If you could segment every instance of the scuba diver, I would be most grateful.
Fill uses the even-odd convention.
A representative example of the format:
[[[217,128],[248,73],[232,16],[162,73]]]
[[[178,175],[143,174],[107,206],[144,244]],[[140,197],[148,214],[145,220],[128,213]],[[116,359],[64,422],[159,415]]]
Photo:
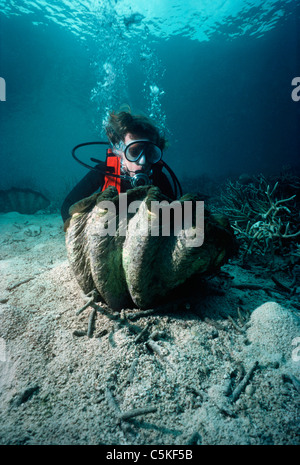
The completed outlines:
[[[182,190],[179,182],[173,171],[162,159],[163,151],[166,145],[166,140],[152,122],[147,117],[140,115],[134,115],[129,111],[121,111],[110,114],[105,128],[109,142],[90,142],[77,145],[72,152],[73,158],[84,166],[90,169],[89,173],[75,186],[65,199],[61,208],[61,215],[64,222],[64,232],[68,228],[70,220],[69,209],[72,205],[86,197],[88,197],[97,191],[103,191],[110,186],[115,186],[119,194],[125,192],[129,189],[146,185],[153,185],[159,187],[162,193],[174,201],[177,197],[177,187],[181,196]],[[111,148],[107,149],[106,162],[91,158],[97,165],[89,166],[77,158],[75,151],[80,147],[93,144],[110,144]],[[167,170],[173,183],[173,187],[167,175],[162,172],[163,168]]]

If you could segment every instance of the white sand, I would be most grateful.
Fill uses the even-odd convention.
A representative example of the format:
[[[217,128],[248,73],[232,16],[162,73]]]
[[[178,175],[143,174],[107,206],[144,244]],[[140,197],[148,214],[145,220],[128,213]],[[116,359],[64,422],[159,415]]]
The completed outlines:
[[[140,318],[132,323],[142,328],[149,322],[149,331],[160,330],[156,342],[163,354],[162,358],[145,345],[145,339],[135,343],[136,335],[125,325],[98,313],[92,338],[75,335],[87,331],[90,307],[77,317],[76,312],[85,302],[68,266],[61,219],[58,215],[24,215],[9,213],[0,215],[1,271],[0,306],[0,405],[1,411],[0,444],[127,444],[131,445],[240,444],[299,444],[299,388],[297,381],[300,377],[300,330],[298,311],[293,307],[291,298],[279,293],[263,268],[257,275],[232,263],[225,266],[224,270],[234,277],[233,282],[266,284],[276,290],[269,295],[263,290],[240,290],[232,287],[223,295],[209,294],[190,300],[190,311],[182,304],[177,311]],[[118,413],[146,407],[155,407],[157,411],[137,416],[129,421],[119,421]],[[228,315],[239,325],[246,324],[242,333],[234,327]],[[239,320],[238,306],[246,321]],[[253,367],[253,373],[248,379],[247,374]]]

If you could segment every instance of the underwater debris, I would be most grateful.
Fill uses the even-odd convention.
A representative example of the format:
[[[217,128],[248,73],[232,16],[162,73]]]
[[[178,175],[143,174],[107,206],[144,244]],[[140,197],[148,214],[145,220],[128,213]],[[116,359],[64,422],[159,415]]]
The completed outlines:
[[[259,366],[258,361],[255,361],[250,368],[239,384],[236,387],[233,392],[231,396],[231,402],[234,403],[239,398],[241,394],[244,390],[249,382],[256,368]]]
[[[136,343],[140,341],[141,338],[142,340],[142,338],[147,332],[150,325],[150,323],[148,322],[139,334],[136,336],[135,341]]]
[[[187,445],[200,445],[202,442],[202,438],[198,431],[194,431],[188,440],[186,444]]]
[[[25,229],[24,234],[29,237],[36,237],[42,234],[42,230],[41,226],[37,225],[30,225],[29,227]]]
[[[121,411],[119,404],[114,395],[112,391],[112,387],[107,386],[105,390],[105,397],[108,404],[112,412],[112,416],[115,417],[117,425],[122,429],[124,433],[129,433],[128,426],[125,422],[137,416],[152,413],[157,411],[157,407],[153,406],[137,408],[134,408],[128,411],[124,412]]]
[[[252,177],[252,182],[243,183],[239,181],[227,183],[221,195],[222,212],[227,215],[240,243],[242,255],[255,254],[265,256],[268,252],[274,257],[275,253],[282,256],[289,256],[294,264],[300,256],[299,204],[299,199],[297,195],[300,190],[300,179],[293,175],[293,183],[287,183],[286,178],[281,177],[272,185],[264,176]]]
[[[157,407],[153,406],[152,407],[150,406],[151,407],[146,407],[133,409],[129,411],[122,413],[119,414],[119,417],[121,421],[127,421],[137,416],[144,415],[144,414],[153,413],[157,411]]]
[[[40,388],[39,387],[38,385],[34,385],[34,386],[28,388],[24,391],[18,396],[17,397],[14,402],[15,406],[19,407],[21,405],[25,403],[31,399],[33,395],[38,393]]]
[[[244,328],[239,326],[230,315],[228,315],[228,319],[229,319],[232,325],[239,333],[243,334],[245,333],[245,329]]]
[[[91,306],[92,303],[96,301],[97,295],[97,294],[96,290],[93,290],[85,296],[82,296],[86,299],[84,300],[88,299],[84,306],[77,310],[76,315],[79,316],[84,310],[90,306]]]
[[[6,289],[10,291],[20,286],[21,285],[26,283],[34,279],[36,277],[34,276],[30,277],[29,277],[20,281],[19,281],[16,283],[9,285]]]
[[[283,374],[283,380],[286,381],[286,380],[292,383],[294,387],[297,391],[299,394],[300,392],[300,381],[296,377],[289,373]]]
[[[87,334],[88,338],[91,338],[93,336],[94,322],[96,317],[97,309],[93,308],[90,314],[89,318]]]
[[[0,212],[5,213],[13,211],[23,214],[33,214],[40,210],[44,210],[50,205],[50,201],[41,193],[27,188],[12,188],[7,190],[0,190]]]

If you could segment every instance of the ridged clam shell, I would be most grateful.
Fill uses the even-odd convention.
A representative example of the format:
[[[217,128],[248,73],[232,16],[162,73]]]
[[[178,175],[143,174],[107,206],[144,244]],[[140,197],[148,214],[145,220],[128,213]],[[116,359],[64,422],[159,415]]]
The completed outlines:
[[[50,202],[44,195],[36,191],[26,188],[12,188],[8,190],[0,190],[0,212],[4,213],[14,211],[24,214],[33,214],[48,207]]]
[[[214,215],[206,210],[202,211],[204,226],[198,226],[198,233],[202,229],[205,239],[201,246],[191,246],[186,239],[196,228],[196,219],[188,226],[183,225],[178,235],[172,231],[164,236],[162,222],[159,227],[159,234],[152,234],[152,220],[155,214],[152,210],[152,201],[160,201],[166,199],[157,186],[143,186],[127,191],[127,206],[137,200],[141,200],[136,212],[126,211],[121,204],[121,199],[115,187],[109,187],[104,191],[82,200],[70,208],[71,219],[66,235],[66,245],[70,266],[83,292],[87,294],[96,289],[100,300],[104,302],[111,308],[117,310],[124,308],[151,308],[193,276],[205,276],[215,274],[219,269],[235,252],[235,242],[234,233],[226,217]],[[179,202],[190,201],[195,206],[199,197],[195,194],[185,194]],[[109,202],[116,208],[111,209],[107,208]],[[124,212],[128,219],[124,223]],[[108,234],[103,233],[106,229]]]

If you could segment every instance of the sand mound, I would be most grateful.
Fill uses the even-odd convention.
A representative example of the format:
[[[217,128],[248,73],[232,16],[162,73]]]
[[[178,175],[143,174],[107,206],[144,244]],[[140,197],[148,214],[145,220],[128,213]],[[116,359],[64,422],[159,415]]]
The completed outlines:
[[[247,331],[248,339],[252,344],[251,349],[252,355],[255,351],[260,362],[271,360],[284,363],[290,360],[294,340],[300,335],[300,319],[276,302],[267,302],[253,311],[250,320],[250,326]],[[295,370],[300,367],[295,363]]]

